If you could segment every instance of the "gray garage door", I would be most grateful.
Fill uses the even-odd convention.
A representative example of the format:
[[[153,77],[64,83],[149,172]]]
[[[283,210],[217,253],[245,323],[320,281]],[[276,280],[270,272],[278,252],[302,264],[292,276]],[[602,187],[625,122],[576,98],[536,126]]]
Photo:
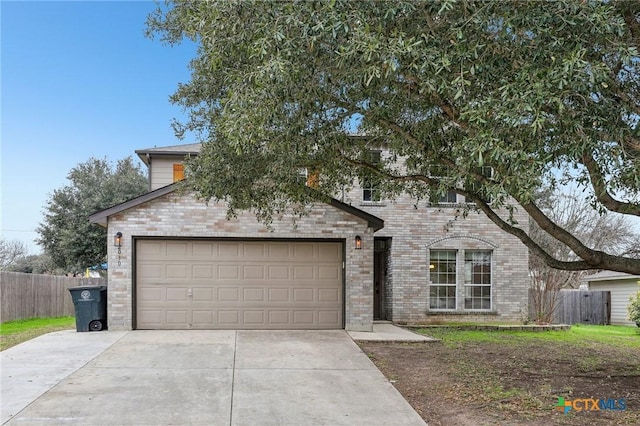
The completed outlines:
[[[225,241],[197,240],[138,240],[136,244],[136,321],[138,329],[340,329],[343,325],[342,244],[337,242]]]

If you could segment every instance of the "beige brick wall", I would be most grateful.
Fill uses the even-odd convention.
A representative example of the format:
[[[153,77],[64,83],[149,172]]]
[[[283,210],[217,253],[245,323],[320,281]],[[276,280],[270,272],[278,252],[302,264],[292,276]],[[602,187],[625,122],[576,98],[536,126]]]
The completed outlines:
[[[385,220],[384,228],[375,233],[375,237],[392,237],[388,277],[386,307],[387,319],[397,322],[414,323],[437,321],[481,321],[520,322],[526,315],[529,282],[528,265],[528,250],[520,240],[497,227],[483,213],[473,212],[463,219],[461,206],[431,207],[425,200],[418,203],[408,196],[402,196],[394,201],[383,201],[379,203],[362,203],[362,189],[355,188],[345,193],[342,201]],[[429,312],[429,249],[458,249],[458,276],[463,277],[463,250],[483,249],[492,250],[492,308],[490,312],[467,311],[463,310],[464,286],[458,281],[458,300],[456,313]],[[521,209],[514,214],[520,228],[528,231],[528,215]]]
[[[314,207],[306,217],[296,218],[286,216],[273,223],[271,230],[257,221],[252,213],[246,212],[230,220],[226,219],[226,205],[211,202],[209,206],[189,195],[170,194],[109,217],[108,234],[111,238],[117,232],[123,232],[123,245],[119,252],[109,240],[108,249],[109,270],[108,309],[109,328],[113,330],[130,330],[134,326],[132,319],[134,309],[132,295],[134,261],[132,251],[136,237],[170,237],[281,238],[316,239],[339,239],[345,241],[345,328],[349,330],[371,331],[373,316],[373,230],[369,228],[366,221],[329,205],[322,204]],[[362,250],[355,250],[353,242],[356,234],[362,237]]]

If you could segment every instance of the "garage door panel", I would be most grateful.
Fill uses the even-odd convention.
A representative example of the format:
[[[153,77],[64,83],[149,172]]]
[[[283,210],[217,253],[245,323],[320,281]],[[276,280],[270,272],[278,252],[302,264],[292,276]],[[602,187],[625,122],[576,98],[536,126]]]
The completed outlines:
[[[314,289],[294,288],[293,291],[293,302],[313,302],[314,300]]]
[[[154,241],[145,240],[141,241],[138,241],[137,245],[138,251],[137,256],[138,260],[151,260],[160,258],[165,256],[164,248],[167,247],[165,243],[161,241]]]
[[[163,278],[165,274],[164,271],[164,265],[159,264],[155,264],[144,264],[138,267],[138,271],[137,272],[138,276],[142,278],[142,281],[157,279]]]
[[[290,269],[288,265],[269,265],[267,269],[267,278],[270,280],[288,280],[289,276],[289,269]]]
[[[265,259],[265,250],[266,248],[264,242],[257,242],[255,243],[244,243],[243,246],[244,249],[243,256],[244,259],[250,259],[254,260],[261,261]]]
[[[243,274],[242,279],[247,280],[264,280],[265,276],[264,271],[264,266],[260,265],[245,265],[243,269]]]
[[[223,242],[218,243],[218,258],[221,259],[234,259],[232,260],[238,259],[239,255],[240,247],[239,243]]]
[[[314,267],[311,265],[304,265],[302,266],[294,266],[293,272],[294,270],[293,278],[296,280],[313,280],[314,276]]]
[[[321,280],[335,280],[339,279],[340,274],[340,270],[338,266],[330,265],[332,266],[318,266],[318,278]]]
[[[218,278],[221,279],[238,279],[239,277],[239,272],[238,265],[220,265],[218,268]]]
[[[215,276],[216,271],[213,265],[203,265],[197,264],[192,266],[192,270],[191,275],[192,280],[212,280]]]
[[[192,242],[192,254],[194,259],[206,259],[204,260],[211,259],[215,255],[217,255],[217,244],[214,242]]]
[[[187,242],[169,241],[166,246],[166,253],[167,257],[178,257],[182,258],[186,257],[189,252],[189,248],[192,247],[192,243]]]
[[[192,290],[192,298],[194,303],[201,302],[213,302],[215,293],[213,287],[194,287]]]
[[[342,244],[333,242],[233,241],[180,240],[152,241],[140,240],[137,244],[136,308],[138,328],[195,329],[311,329],[342,328],[343,306],[342,257]]]
[[[298,243],[293,246],[293,260],[299,261],[301,260],[305,261],[309,261],[315,259],[314,253],[315,243]]]
[[[183,280],[189,278],[188,265],[166,265],[166,277],[168,280],[177,279]]]
[[[138,322],[149,326],[155,328],[162,328],[162,319],[164,316],[164,311],[159,309],[142,309],[137,311],[137,318]]]
[[[305,325],[310,326],[314,324],[314,317],[315,312],[312,310],[293,310],[293,322],[298,325]]]
[[[340,301],[340,298],[338,289],[332,288],[322,288],[318,290],[318,301],[321,303],[335,303]]]
[[[218,301],[223,302],[240,302],[239,293],[239,288],[220,288],[218,291]]]
[[[240,323],[240,312],[237,310],[218,310],[218,324],[222,325],[233,326],[238,326]]]
[[[290,243],[267,243],[269,260],[273,262],[287,262],[290,257]]]
[[[318,260],[322,262],[338,262],[342,260],[342,247],[337,244],[332,245],[328,244],[326,245],[320,245],[318,248]]]
[[[166,323],[169,325],[181,325],[189,322],[190,311],[186,310],[170,310],[166,311]]]
[[[319,309],[318,314],[318,320],[319,324],[324,325],[330,326],[338,321],[340,316],[338,310],[328,310],[324,311]]]
[[[209,329],[215,325],[214,317],[215,319],[215,311],[211,310],[194,310],[192,313],[192,322],[193,326],[199,328],[205,326]]]
[[[264,288],[243,288],[243,302],[265,302],[264,293]]]
[[[246,325],[256,325],[265,326],[265,312],[261,310],[257,310],[253,311],[249,310],[245,310],[243,313],[243,323]]]
[[[184,287],[169,287],[165,289],[166,293],[166,302],[183,302],[188,300],[188,288]]]
[[[268,288],[268,302],[289,302],[290,300],[289,296],[290,292],[288,288]]]
[[[138,297],[148,302],[157,302],[164,301],[164,292],[162,289],[155,287],[146,287],[138,289]]]

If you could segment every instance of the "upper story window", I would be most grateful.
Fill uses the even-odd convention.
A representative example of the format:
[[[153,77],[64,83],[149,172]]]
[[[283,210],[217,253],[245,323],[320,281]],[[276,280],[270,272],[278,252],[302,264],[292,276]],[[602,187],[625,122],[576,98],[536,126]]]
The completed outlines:
[[[439,204],[456,204],[457,202],[457,194],[454,190],[450,189],[447,193],[440,197],[438,201]]]
[[[176,182],[184,179],[184,165],[181,163],[176,163],[174,164],[173,165],[173,182]]]
[[[478,192],[482,200],[489,204],[492,202],[491,196],[487,194],[485,189],[484,191],[483,185],[474,180],[470,182],[470,186],[469,188],[471,191]],[[482,166],[477,169],[477,173],[487,178],[491,179],[494,175],[492,167],[488,166]],[[470,202],[474,201],[469,200]]]
[[[381,195],[380,190],[379,179],[374,176],[367,176],[362,179],[362,202],[377,202],[381,201]],[[381,163],[381,151],[369,151],[365,159],[366,162],[373,165]]]

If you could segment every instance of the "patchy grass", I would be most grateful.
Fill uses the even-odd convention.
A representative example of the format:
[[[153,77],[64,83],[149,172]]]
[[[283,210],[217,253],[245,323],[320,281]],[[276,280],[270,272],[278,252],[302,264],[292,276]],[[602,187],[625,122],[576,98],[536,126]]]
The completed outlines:
[[[640,348],[640,335],[634,327],[624,326],[617,326],[587,325],[577,324],[572,326],[570,330],[562,331],[544,331],[538,332],[520,331],[457,330],[453,328],[434,328],[414,329],[418,333],[442,339],[445,344],[453,346],[461,342],[498,342],[507,344],[512,343],[516,344],[525,341],[552,341],[569,343],[577,345],[588,345],[592,343],[610,344],[616,347],[625,347]]]
[[[7,322],[0,324],[0,351],[1,351],[44,334],[56,331],[71,329],[75,329],[75,317],[71,316],[66,317],[46,318],[32,318]]]
[[[362,348],[405,397],[430,426],[444,425],[495,424],[536,425],[558,424],[569,425],[640,425],[640,336],[633,327],[576,325],[568,331],[552,331],[538,332],[463,330],[440,328],[427,328],[418,331],[441,339],[440,343],[420,344],[378,343],[359,343]],[[576,411],[565,414],[556,407],[559,397],[569,401],[580,399],[625,399],[626,410]]]

